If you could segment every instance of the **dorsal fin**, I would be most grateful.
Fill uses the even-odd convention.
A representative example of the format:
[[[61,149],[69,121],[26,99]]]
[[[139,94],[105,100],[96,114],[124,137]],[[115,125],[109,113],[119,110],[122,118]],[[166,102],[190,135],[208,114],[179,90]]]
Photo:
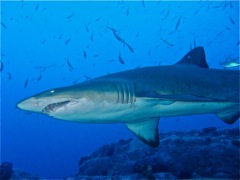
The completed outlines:
[[[209,67],[206,61],[205,54],[203,47],[200,46],[195,48],[189,52],[179,61],[174,65],[191,65],[203,68],[209,68]]]

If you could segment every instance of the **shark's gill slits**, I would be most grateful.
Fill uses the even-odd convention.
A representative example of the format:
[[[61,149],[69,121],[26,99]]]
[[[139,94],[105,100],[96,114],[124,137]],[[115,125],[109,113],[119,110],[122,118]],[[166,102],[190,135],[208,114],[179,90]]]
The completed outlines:
[[[64,101],[50,104],[45,107],[42,111],[43,113],[48,114],[56,110],[57,109],[61,108],[62,107],[71,102],[72,101],[67,100],[69,101]]]
[[[117,103],[126,104],[131,103],[131,104],[135,102],[136,99],[135,96],[134,84],[132,83],[123,83],[119,84],[116,84],[117,92]]]

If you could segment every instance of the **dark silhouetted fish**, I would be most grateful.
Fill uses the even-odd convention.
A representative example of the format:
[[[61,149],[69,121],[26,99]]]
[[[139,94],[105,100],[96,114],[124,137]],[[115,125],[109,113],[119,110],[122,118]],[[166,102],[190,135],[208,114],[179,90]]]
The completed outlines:
[[[93,32],[91,35],[91,40],[93,43]]]
[[[39,5],[38,3],[35,7],[35,11],[37,11],[39,7]]]
[[[230,20],[232,24],[235,24],[235,22],[231,17],[230,15]]]
[[[66,45],[70,42],[71,38],[70,38],[66,40],[65,43]]]
[[[175,29],[176,30],[177,30],[180,24],[181,20],[181,16],[180,16],[176,24]]]
[[[87,25],[85,25],[85,28],[88,33],[89,31],[89,29]]]
[[[7,27],[2,21],[1,23],[2,27],[5,29],[7,29]]]
[[[70,19],[76,14],[73,13],[65,18]]]
[[[196,42],[194,38],[193,44],[193,48],[196,48]]]
[[[9,80],[13,79],[12,78],[11,74],[8,72],[7,71],[8,79]]]
[[[71,83],[75,84],[79,81],[79,77],[78,79],[75,80]]]
[[[170,42],[166,40],[161,37],[160,39],[161,39],[163,43],[169,46],[173,46],[175,45]]]
[[[66,58],[68,67],[69,67],[69,70],[72,71],[74,69],[70,62],[69,63],[69,59]]]
[[[124,60],[122,58],[120,52],[119,55],[119,61],[121,64],[125,64]]]
[[[82,75],[88,80],[92,79],[92,78],[84,74]]]
[[[45,44],[46,40],[45,38],[41,43],[41,44]]]
[[[126,12],[127,17],[129,14],[129,7]]]
[[[2,72],[4,68],[4,66],[3,62],[0,62],[0,72]]]
[[[227,26],[225,26],[226,29],[230,31],[232,29]]]
[[[162,22],[164,20],[169,16],[170,10],[168,10],[167,15],[166,13],[165,17],[162,18]]]
[[[28,77],[25,81],[24,86],[24,88],[27,88],[28,84]]]
[[[33,67],[36,69],[43,69],[52,68],[56,66],[54,63],[53,65],[39,66]]]
[[[134,49],[122,38],[115,32],[118,32],[114,29],[108,26],[105,26],[113,32],[113,34],[117,40],[127,46],[129,50],[133,53],[134,53]]]
[[[83,50],[83,56],[86,60],[87,55],[85,50]]]
[[[142,5],[144,9],[145,7],[145,5],[144,0],[142,0]]]
[[[63,33],[59,35],[59,39],[61,39],[63,37]]]
[[[40,74],[38,78],[35,80],[40,81],[42,77],[41,71]]]
[[[100,17],[96,19],[95,22],[97,22],[102,18]]]

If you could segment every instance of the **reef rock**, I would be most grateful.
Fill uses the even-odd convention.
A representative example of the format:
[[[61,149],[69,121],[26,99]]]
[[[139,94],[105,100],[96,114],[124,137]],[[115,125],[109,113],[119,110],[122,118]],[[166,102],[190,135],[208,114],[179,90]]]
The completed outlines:
[[[149,147],[138,140],[128,139],[130,140],[121,140],[118,142],[105,145],[90,155],[81,158],[79,162],[79,171],[75,177],[68,177],[67,180],[80,179],[178,179],[201,178],[211,178],[215,179],[219,178],[230,179],[240,179],[240,173],[239,167],[240,159],[240,152],[239,129],[217,129],[213,127],[197,130],[192,130],[185,132],[176,132],[160,133],[160,146],[156,148]]]
[[[5,162],[0,165],[0,180],[19,180],[28,179],[41,180],[45,180],[41,178],[40,177],[31,175],[31,174],[24,171],[22,171],[15,169],[11,168],[13,167],[12,163],[8,162]]]

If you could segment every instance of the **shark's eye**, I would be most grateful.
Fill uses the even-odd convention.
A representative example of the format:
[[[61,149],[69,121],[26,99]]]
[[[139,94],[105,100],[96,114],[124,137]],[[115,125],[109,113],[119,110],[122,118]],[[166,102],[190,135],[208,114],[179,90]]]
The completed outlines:
[[[50,93],[54,93],[55,91],[56,90],[51,90]]]

